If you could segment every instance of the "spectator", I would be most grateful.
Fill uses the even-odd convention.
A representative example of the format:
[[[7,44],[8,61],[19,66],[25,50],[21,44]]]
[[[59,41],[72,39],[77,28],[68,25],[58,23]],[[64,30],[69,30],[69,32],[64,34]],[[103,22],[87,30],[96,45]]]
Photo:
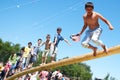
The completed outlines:
[[[48,71],[44,70],[42,71],[41,71],[39,76],[40,78],[40,80],[48,80],[47,75],[48,77]]]
[[[30,61],[30,65],[32,68],[33,63],[36,62],[38,54],[38,52],[42,42],[42,39],[38,39],[37,43],[33,46],[32,51],[31,55],[32,54]]]
[[[27,47],[25,47],[25,52],[23,54],[23,58],[22,67],[23,69],[27,67],[29,63],[31,55],[31,48],[32,44],[33,43],[29,42]]]

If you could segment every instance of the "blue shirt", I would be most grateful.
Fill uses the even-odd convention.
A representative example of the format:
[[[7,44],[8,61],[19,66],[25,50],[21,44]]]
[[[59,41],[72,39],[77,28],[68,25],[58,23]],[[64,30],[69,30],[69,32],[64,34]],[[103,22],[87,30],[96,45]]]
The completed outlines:
[[[39,50],[40,45],[37,43],[33,46],[34,48],[34,54],[37,55]]]
[[[54,39],[54,42],[56,37],[57,39],[55,46],[58,47],[59,42],[64,40],[64,38],[59,34],[57,34]]]

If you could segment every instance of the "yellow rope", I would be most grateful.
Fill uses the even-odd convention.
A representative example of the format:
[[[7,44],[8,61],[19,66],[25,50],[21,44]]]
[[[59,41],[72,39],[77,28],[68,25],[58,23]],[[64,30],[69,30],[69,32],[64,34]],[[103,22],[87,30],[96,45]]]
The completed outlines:
[[[47,69],[54,68],[62,66],[76,63],[90,60],[99,58],[108,56],[116,54],[119,54],[120,52],[120,45],[116,46],[115,46],[108,49],[108,50],[109,51],[107,55],[105,52],[101,51],[103,50],[97,52],[97,56],[93,56],[93,55],[92,51],[91,53],[89,53],[79,56],[74,57],[61,60],[57,62],[50,63],[40,66],[26,70],[13,75],[14,76],[12,76],[6,79],[9,80],[14,80],[16,78],[24,75],[30,73],[37,71],[43,70]]]

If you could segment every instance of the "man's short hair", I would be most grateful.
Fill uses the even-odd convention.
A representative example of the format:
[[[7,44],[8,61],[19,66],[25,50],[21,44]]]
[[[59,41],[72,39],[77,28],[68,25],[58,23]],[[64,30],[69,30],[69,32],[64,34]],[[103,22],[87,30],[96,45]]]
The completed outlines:
[[[90,7],[94,9],[94,6],[92,2],[87,2],[85,5],[85,9],[88,7]]]
[[[32,46],[32,42],[28,42],[28,46],[30,43]]]
[[[50,33],[49,35],[48,33],[46,37],[50,37]]]
[[[58,31],[62,31],[62,28],[58,27],[57,30]]]
[[[42,41],[42,39],[38,39],[38,41]]]

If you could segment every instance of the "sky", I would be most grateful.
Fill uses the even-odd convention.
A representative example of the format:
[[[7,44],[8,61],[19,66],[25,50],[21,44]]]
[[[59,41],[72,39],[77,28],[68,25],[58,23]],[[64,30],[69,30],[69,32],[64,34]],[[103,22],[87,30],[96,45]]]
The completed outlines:
[[[60,42],[58,49],[59,49],[58,52],[57,59],[61,59],[65,57],[69,57],[78,56],[92,51],[81,46],[81,41],[79,42],[74,42],[70,39],[70,35],[78,33],[82,28],[83,26],[83,16],[85,13],[84,4],[89,1],[93,2],[95,7],[94,10],[95,11],[101,14],[108,20],[109,20],[114,27],[114,30],[111,31],[105,23],[100,20],[99,21],[100,24],[103,29],[102,35],[101,35],[100,39],[109,47],[115,46],[120,44],[120,36],[119,38],[120,30],[120,18],[119,14],[120,14],[119,6],[120,0],[0,0],[0,38],[4,41],[9,41],[14,43],[18,43],[22,46],[26,46],[28,42],[30,42],[31,41],[34,45],[37,41],[37,39],[41,38],[44,42],[45,40],[45,36],[48,34],[52,35],[51,36],[51,41],[53,41],[54,36],[56,33],[56,28],[61,26],[62,30],[62,31],[61,35],[68,40],[71,44],[71,46],[67,45],[64,41]],[[120,65],[120,56],[118,53],[117,55],[113,55],[111,56],[98,59],[96,59],[84,62],[86,64],[90,66],[93,74],[93,77],[104,78],[109,72],[111,76],[112,76],[119,80],[120,78],[120,69],[119,71]],[[84,37],[85,33],[81,36],[81,40]],[[98,46],[98,49],[101,50],[102,48]],[[44,47],[42,47],[41,50],[44,50]],[[93,45],[95,44],[91,42]]]

